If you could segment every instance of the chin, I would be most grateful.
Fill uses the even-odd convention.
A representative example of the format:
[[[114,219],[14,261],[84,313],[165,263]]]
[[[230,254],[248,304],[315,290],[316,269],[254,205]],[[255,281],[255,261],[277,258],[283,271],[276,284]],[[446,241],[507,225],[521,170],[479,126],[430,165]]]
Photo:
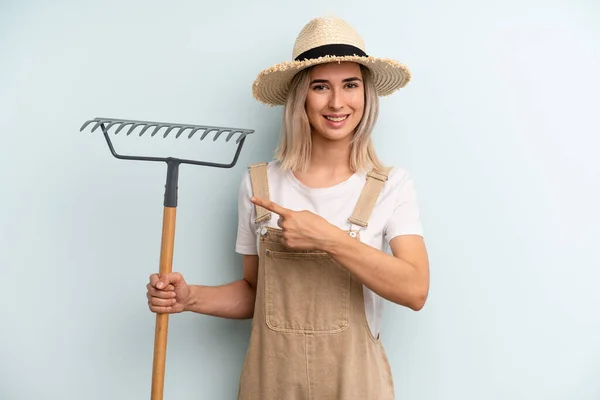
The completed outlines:
[[[342,129],[338,129],[324,128],[320,130],[316,130],[318,134],[330,140],[342,140],[347,139],[351,140],[357,127],[349,128],[351,127],[345,127]]]

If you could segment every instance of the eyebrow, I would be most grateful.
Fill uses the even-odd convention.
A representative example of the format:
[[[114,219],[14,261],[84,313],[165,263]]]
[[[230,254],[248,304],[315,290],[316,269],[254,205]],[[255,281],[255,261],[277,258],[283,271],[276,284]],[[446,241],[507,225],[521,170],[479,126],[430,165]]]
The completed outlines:
[[[361,81],[361,79],[357,77],[352,77],[342,80],[342,82]],[[312,80],[310,84],[319,83],[329,83],[329,81],[324,79],[314,79],[316,80]]]

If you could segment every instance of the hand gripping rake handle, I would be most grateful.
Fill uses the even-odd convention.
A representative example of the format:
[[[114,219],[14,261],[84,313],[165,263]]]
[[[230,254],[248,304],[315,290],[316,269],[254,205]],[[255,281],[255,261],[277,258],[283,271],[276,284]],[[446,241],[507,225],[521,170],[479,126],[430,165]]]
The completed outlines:
[[[101,128],[111,153],[118,159],[148,161],[161,161],[167,163],[167,170],[164,201],[164,207],[159,272],[160,277],[172,272],[172,265],[176,216],[179,164],[187,164],[226,168],[232,168],[236,163],[247,135],[252,134],[254,130],[209,126],[178,124],[107,118],[96,118],[86,121],[80,129],[82,132],[90,123],[95,123],[91,131]],[[143,126],[139,134],[140,137],[151,127],[155,127],[150,136],[156,135],[162,128],[166,128],[162,138],[167,137],[174,129],[178,129],[176,139],[189,128],[188,139],[192,138],[197,131],[203,131],[199,139],[203,141],[210,132],[216,131],[213,141],[218,139],[220,135],[227,132],[227,143],[236,133],[240,134],[236,141],[238,145],[233,160],[228,164],[182,159],[170,157],[163,158],[157,157],[135,156],[121,155],[116,152],[113,146],[108,133],[111,127],[118,126],[114,134],[118,134],[126,125],[132,125],[125,135],[129,135],[138,127]],[[156,314],[151,394],[151,400],[162,400],[163,396],[169,314]]]

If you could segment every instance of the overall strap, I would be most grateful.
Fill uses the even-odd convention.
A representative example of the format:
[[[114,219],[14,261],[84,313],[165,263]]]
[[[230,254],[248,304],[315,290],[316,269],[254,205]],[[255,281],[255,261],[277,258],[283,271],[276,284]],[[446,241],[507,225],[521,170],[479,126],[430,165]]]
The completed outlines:
[[[392,167],[387,167],[382,170],[376,171],[372,170],[368,172],[366,182],[360,195],[352,215],[349,219],[350,223],[364,227],[368,226],[368,221],[374,206],[383,187],[388,178],[388,175]]]
[[[249,165],[249,170],[251,181],[253,194],[255,197],[259,197],[265,200],[270,200],[267,172],[267,163],[263,162],[256,164]],[[271,213],[263,207],[257,206],[255,204],[256,214],[255,222],[258,223],[266,221],[271,218]]]

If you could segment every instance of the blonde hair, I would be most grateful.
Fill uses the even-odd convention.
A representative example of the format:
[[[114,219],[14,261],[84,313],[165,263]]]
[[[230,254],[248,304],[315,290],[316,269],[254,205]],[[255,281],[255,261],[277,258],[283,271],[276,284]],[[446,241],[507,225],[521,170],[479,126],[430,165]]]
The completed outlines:
[[[280,163],[282,168],[294,171],[305,171],[310,162],[312,145],[310,124],[306,113],[305,104],[309,88],[311,68],[307,68],[296,74],[291,82],[290,89],[284,107],[280,141],[275,153],[275,159]],[[355,130],[351,145],[350,166],[353,171],[364,170],[371,168],[378,170],[384,168],[377,156],[372,142],[371,135],[378,117],[379,105],[379,100],[369,69],[360,65],[363,78],[365,103],[363,115]]]

